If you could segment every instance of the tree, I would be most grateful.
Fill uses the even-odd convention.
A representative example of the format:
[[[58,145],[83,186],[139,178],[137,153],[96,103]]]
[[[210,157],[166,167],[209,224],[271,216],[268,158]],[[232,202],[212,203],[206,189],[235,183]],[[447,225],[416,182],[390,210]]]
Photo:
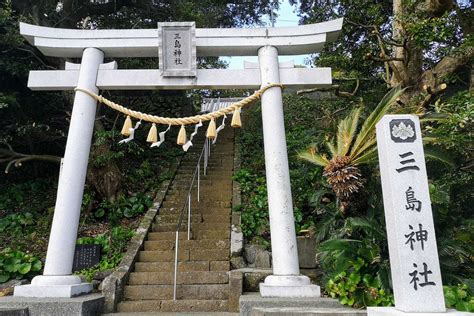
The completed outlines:
[[[406,89],[399,99],[408,107],[419,108],[423,111],[436,95],[445,90],[447,86],[460,71],[469,70],[474,54],[472,29],[474,17],[472,1],[460,1],[456,3],[451,0],[428,0],[424,1],[406,0],[351,1],[347,0],[326,1],[314,0],[304,0],[299,2],[299,14],[303,23],[320,22],[338,17],[344,17],[346,22],[341,40],[337,43],[328,46],[314,61],[321,65],[330,65],[346,73],[350,68],[352,76],[361,77],[380,76],[388,87],[400,86]],[[295,6],[297,1],[290,0]]]
[[[326,142],[326,145],[331,155],[330,160],[324,155],[316,153],[316,149],[314,146],[305,151],[298,154],[300,158],[322,167],[324,167],[324,175],[341,203],[341,209],[343,213],[348,206],[350,200],[363,186],[363,180],[358,165],[370,163],[374,161],[376,157],[376,147],[375,126],[382,116],[386,114],[390,107],[400,95],[402,90],[395,88],[385,95],[376,108],[368,117],[358,131],[358,125],[362,108],[357,108],[351,111],[349,115],[338,124],[336,143]]]

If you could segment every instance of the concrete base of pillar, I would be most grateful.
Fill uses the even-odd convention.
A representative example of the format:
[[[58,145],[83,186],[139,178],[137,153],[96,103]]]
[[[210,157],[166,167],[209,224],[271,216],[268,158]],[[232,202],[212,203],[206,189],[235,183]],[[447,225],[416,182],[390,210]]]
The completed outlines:
[[[240,308],[240,315],[242,316],[259,315],[255,314],[258,310],[270,308],[283,308],[314,309],[322,310],[333,309],[337,309],[342,311],[346,310],[350,310],[354,311],[354,309],[349,309],[343,306],[335,299],[319,297],[320,298],[301,298],[303,297],[294,298],[263,297],[261,295],[254,293],[244,293],[240,298],[239,302]],[[281,313],[277,313],[274,315],[294,315],[286,312]],[[301,314],[305,316],[310,314]]]
[[[299,275],[289,275],[285,276],[275,275],[271,275],[266,277],[264,283],[260,283],[260,293],[262,297],[280,297],[295,298],[299,297],[304,298],[315,298],[321,296],[320,291],[320,287],[316,285],[312,285],[309,278],[307,276]]]
[[[90,293],[92,290],[92,284],[88,283],[80,283],[82,284],[66,285],[26,285],[16,286],[14,289],[14,296],[17,297],[43,298],[47,297],[68,298],[75,297],[84,294]]]
[[[370,316],[463,316],[472,315],[472,313],[466,312],[462,312],[454,310],[448,310],[445,312],[405,312],[398,310],[394,307],[367,307],[367,315]]]
[[[100,315],[103,311],[104,297],[100,294],[90,294],[72,298],[46,298],[16,297],[12,296],[4,297],[0,297],[0,314],[3,315],[2,311],[15,310],[14,314],[5,314],[8,315]]]
[[[14,296],[19,297],[64,297],[69,298],[92,292],[92,284],[88,283],[82,283],[80,277],[76,275],[53,276],[47,275],[41,275],[33,278],[32,283],[28,285],[15,286],[14,291]]]

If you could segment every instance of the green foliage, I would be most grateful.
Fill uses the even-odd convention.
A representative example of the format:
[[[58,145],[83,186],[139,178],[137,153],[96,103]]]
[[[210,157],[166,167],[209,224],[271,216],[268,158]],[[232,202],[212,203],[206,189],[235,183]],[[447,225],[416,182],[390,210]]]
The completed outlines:
[[[110,219],[117,220],[124,217],[127,218],[131,218],[143,213],[154,203],[151,197],[142,193],[138,193],[136,195],[128,197],[122,196],[114,203],[105,200],[101,202],[99,206],[94,213],[95,218],[102,218],[106,216]]]
[[[33,180],[27,180],[20,183],[16,183],[3,187],[0,193],[0,210],[8,211],[18,211],[27,210],[31,212],[35,212],[40,211],[48,206],[44,199],[38,198],[42,196],[44,198],[46,194],[49,194],[52,186],[53,186],[49,179],[35,179]]]
[[[265,178],[251,173],[248,169],[240,169],[233,178],[233,179],[239,183],[241,188],[242,193],[246,196],[246,203],[241,207],[242,231],[245,237],[262,236],[262,235],[268,237],[269,228],[268,211],[267,191]]]
[[[93,279],[94,275],[98,272],[112,269],[116,267],[121,261],[128,242],[135,234],[133,230],[126,227],[116,226],[106,233],[97,235],[92,237],[82,237],[77,240],[77,244],[94,244],[101,245],[102,255],[98,265],[87,269],[84,269],[76,273],[85,276],[89,282]]]
[[[441,146],[451,151],[453,150],[462,155],[468,155],[467,148],[472,148],[474,141],[474,94],[468,91],[463,91],[458,93],[444,102],[440,101],[435,104],[434,108],[434,112],[439,119],[426,122],[423,127],[427,135],[433,144]]]
[[[361,113],[361,108],[356,108],[351,111],[348,116],[339,122],[337,130],[336,143],[326,142],[326,146],[330,154],[331,159],[328,159],[326,155],[316,153],[316,146],[311,146],[308,151],[303,151],[298,154],[300,158],[322,167],[327,166],[332,158],[345,156],[350,157],[350,165],[366,164],[374,161],[376,157],[376,148],[375,125],[388,111],[392,105],[400,95],[404,91],[398,88],[394,88],[387,93],[377,106],[370,114],[364,122],[359,131],[358,124]]]
[[[29,212],[23,213],[16,213],[8,215],[0,219],[0,233],[8,232],[12,234],[17,234],[21,233],[26,226],[30,226],[34,224],[34,219],[33,214]]]
[[[39,274],[42,268],[42,262],[36,257],[25,253],[21,251],[14,250],[7,248],[0,252],[0,283],[6,282],[10,279],[16,279],[27,278],[29,279],[38,274]]]
[[[352,268],[347,272],[341,272],[329,280],[326,285],[326,291],[332,298],[338,298],[341,304],[358,308],[368,306],[394,306],[394,299],[393,295],[389,289],[385,287],[380,277],[378,276],[374,277],[369,274],[364,274],[365,270],[367,270],[368,263],[361,258],[357,258],[356,262],[352,262]]]
[[[444,295],[447,308],[454,308],[459,311],[474,312],[474,298],[467,284],[459,284],[456,286],[443,286]]]

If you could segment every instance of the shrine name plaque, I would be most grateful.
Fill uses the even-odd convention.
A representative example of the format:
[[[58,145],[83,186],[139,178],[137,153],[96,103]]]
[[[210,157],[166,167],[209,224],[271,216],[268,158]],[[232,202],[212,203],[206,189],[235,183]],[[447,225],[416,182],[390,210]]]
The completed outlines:
[[[428,183],[419,118],[414,115],[385,115],[376,125],[378,151],[389,251],[392,280],[395,302],[395,309],[409,313],[424,312],[428,313],[445,312],[445,306],[442,283]]]
[[[83,245],[76,245],[75,251],[72,271],[75,272],[85,269],[93,267],[99,264],[101,256],[101,246],[94,244],[85,244]]]
[[[158,40],[159,66],[162,77],[196,77],[197,73],[196,66],[196,51],[195,28],[195,22],[160,22],[158,25]]]

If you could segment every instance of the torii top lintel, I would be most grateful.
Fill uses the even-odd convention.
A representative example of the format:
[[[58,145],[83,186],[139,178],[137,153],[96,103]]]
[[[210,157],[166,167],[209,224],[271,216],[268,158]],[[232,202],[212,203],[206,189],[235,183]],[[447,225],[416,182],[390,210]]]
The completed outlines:
[[[325,22],[291,27],[263,28],[196,28],[196,47],[198,56],[251,56],[256,55],[259,48],[266,45],[275,46],[278,50],[279,55],[295,55],[319,52],[326,42],[334,41],[338,36],[341,30],[343,22],[342,18]],[[98,48],[104,52],[106,57],[157,57],[158,35],[158,29],[130,29],[96,30],[63,29],[44,27],[24,23],[20,23],[20,32],[31,44],[35,46],[46,56],[61,57],[81,57],[84,49],[90,47]]]

